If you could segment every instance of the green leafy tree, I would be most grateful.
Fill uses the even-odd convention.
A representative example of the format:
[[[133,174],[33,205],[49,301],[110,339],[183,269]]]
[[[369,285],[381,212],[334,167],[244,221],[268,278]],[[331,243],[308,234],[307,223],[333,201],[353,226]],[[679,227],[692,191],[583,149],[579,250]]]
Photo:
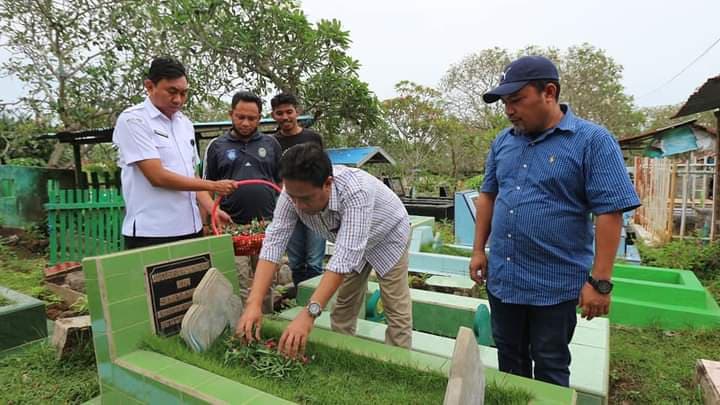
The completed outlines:
[[[202,85],[195,86],[196,91],[211,94],[228,94],[238,88],[247,88],[267,96],[278,90],[295,93],[302,99],[306,112],[313,114],[322,129],[330,136],[336,136],[345,124],[349,123],[362,129],[375,127],[379,120],[379,106],[375,96],[358,76],[359,63],[346,54],[351,42],[349,34],[337,20],[323,20],[311,25],[297,1],[287,0],[268,1],[242,0],[207,0],[203,1],[169,1],[162,3],[162,8],[151,5],[145,7],[153,22],[157,24],[178,49],[183,50],[197,68],[193,70],[192,80]],[[134,34],[127,38],[139,38]]]
[[[0,164],[17,164],[18,159],[23,159],[36,165],[44,165],[54,146],[46,141],[40,140],[33,136],[40,133],[49,131],[48,123],[31,119],[29,116],[19,113],[14,113],[7,112],[0,112]]]
[[[457,63],[450,66],[441,81],[440,88],[443,94],[443,98],[446,102],[445,107],[450,113],[469,125],[479,128],[489,128],[493,126],[492,122],[497,120],[497,117],[503,115],[502,103],[487,104],[482,100],[482,95],[496,86],[505,66],[511,61],[512,55],[505,49],[495,47],[469,55]]]
[[[20,99],[22,107],[39,117],[46,117],[47,121],[63,130],[73,130],[109,124],[121,96],[111,84],[117,82],[116,67],[121,64],[115,53],[114,30],[108,28],[114,21],[115,2],[107,0],[6,0],[0,3],[0,28],[4,41],[1,45],[12,55],[2,66],[3,73],[13,75],[25,84],[28,93]],[[47,164],[58,165],[63,155],[63,144],[56,144]]]
[[[564,52],[556,48],[543,48],[536,46],[529,46],[514,53],[500,48],[486,49],[466,57],[460,62],[450,67],[441,82],[441,88],[448,101],[448,107],[453,114],[479,128],[487,129],[496,125],[500,120],[498,116],[503,114],[502,102],[487,106],[482,100],[482,95],[498,84],[504,67],[512,60],[525,55],[544,55],[555,62],[560,73],[561,85],[560,101],[569,103],[577,115],[605,126],[618,136],[638,130],[644,120],[643,114],[635,110],[632,97],[625,94],[621,83],[622,75],[622,66],[618,64],[602,50],[586,43],[571,47]]]
[[[421,171],[428,169],[433,156],[439,149],[443,149],[442,140],[448,137],[442,132],[449,127],[444,121],[445,117],[445,112],[442,107],[441,93],[435,89],[407,81],[401,81],[395,87],[399,97],[383,101],[384,117],[388,125],[385,142],[383,142],[398,162],[402,171],[406,174],[411,183]]]

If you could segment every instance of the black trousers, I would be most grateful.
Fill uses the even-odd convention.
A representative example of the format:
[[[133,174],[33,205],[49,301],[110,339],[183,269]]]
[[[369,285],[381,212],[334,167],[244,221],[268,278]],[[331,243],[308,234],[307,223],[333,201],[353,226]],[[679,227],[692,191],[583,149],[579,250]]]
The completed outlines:
[[[199,232],[185,235],[168,237],[149,237],[129,236],[123,235],[125,243],[125,249],[132,249],[156,245],[201,237],[204,235],[202,230]]]
[[[573,336],[577,321],[576,309],[577,299],[549,306],[539,306],[504,303],[487,291],[491,308],[491,321],[493,337],[498,351],[498,362],[500,371],[511,373],[562,386],[569,386],[571,354],[568,346]]]

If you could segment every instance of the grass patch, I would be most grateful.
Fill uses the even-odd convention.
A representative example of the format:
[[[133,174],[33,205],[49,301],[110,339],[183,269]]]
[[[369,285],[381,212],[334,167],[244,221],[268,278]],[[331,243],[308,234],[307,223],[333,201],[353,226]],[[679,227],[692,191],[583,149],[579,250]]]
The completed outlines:
[[[43,269],[46,262],[44,258],[24,259],[20,259],[11,248],[0,243],[0,254],[3,258],[0,262],[0,285],[24,294],[33,296],[37,296],[40,292],[39,288],[42,288],[43,278]]]
[[[12,248],[5,245],[0,241],[0,257],[4,257],[0,262],[0,285],[26,295],[34,297],[47,302],[50,304],[60,302],[60,298],[49,290],[43,286],[44,275],[43,270],[47,262],[44,257],[20,258]]]
[[[432,244],[426,244],[422,245],[420,250],[421,252],[434,253],[453,256],[472,257],[472,250],[443,245],[433,249]]]
[[[435,222],[434,230],[435,234],[439,234],[440,240],[443,244],[449,244],[454,243],[454,221],[445,219],[443,220],[439,220]]]
[[[0,358],[0,403],[7,404],[76,404],[85,402],[99,395],[99,389],[97,373],[92,343],[90,341],[63,361],[56,361],[54,348],[47,343],[33,344],[19,351]]]
[[[658,404],[662,403],[703,404],[701,392],[692,381],[696,359],[720,359],[720,334],[712,330],[698,330],[671,332],[653,328],[641,329],[618,326],[612,326],[610,340],[610,394],[609,403],[637,403]]]
[[[311,363],[304,366],[302,371],[281,379],[262,376],[248,367],[228,367],[223,364],[225,349],[224,340],[226,336],[220,338],[205,353],[196,353],[189,350],[179,337],[163,338],[152,336],[143,341],[145,348],[196,366],[276,396],[302,404],[355,404],[361,397],[363,402],[378,404],[423,404],[442,403],[447,382],[447,377],[439,373],[416,370],[412,368],[389,363],[311,342],[307,346],[306,353],[315,356]],[[527,404],[531,398],[530,393],[517,388],[492,385],[486,387],[486,404]],[[276,326],[266,323],[263,330],[266,337],[278,337],[281,330]]]
[[[13,301],[10,300],[3,296],[0,296],[0,307],[5,306],[12,304],[13,304]]]

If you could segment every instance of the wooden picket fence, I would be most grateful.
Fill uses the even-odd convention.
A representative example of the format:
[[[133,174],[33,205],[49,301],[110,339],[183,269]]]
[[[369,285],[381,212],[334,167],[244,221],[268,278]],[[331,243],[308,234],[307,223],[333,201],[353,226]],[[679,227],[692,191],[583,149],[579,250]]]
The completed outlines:
[[[115,252],[123,249],[123,241],[121,230],[125,207],[122,196],[116,188],[60,189],[58,183],[51,180],[48,184],[48,202],[45,206],[47,212],[49,237],[49,265],[70,261],[79,261],[85,257]]]
[[[650,235],[656,242],[665,243],[675,239],[692,238],[706,240],[715,240],[717,236],[711,224],[715,223],[714,212],[716,200],[712,195],[712,183],[715,167],[715,163],[708,163],[707,159],[695,158],[691,153],[688,160],[659,159],[635,157],[634,166],[635,186],[642,203],[641,207],[635,210],[634,222]]]

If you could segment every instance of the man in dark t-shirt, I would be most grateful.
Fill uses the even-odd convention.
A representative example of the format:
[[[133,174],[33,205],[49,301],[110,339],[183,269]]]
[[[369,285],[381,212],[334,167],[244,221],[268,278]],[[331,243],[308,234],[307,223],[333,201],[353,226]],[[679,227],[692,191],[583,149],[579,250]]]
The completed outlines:
[[[213,140],[207,147],[204,165],[204,177],[209,180],[226,179],[240,180],[257,179],[279,183],[279,160],[282,154],[281,146],[273,136],[261,134],[258,129],[262,111],[262,100],[257,96],[248,92],[238,92],[233,96],[230,113],[232,127],[228,132]],[[277,193],[267,185],[244,185],[223,199],[220,207],[231,216],[233,221],[238,224],[249,224],[255,219],[271,220],[275,206]],[[235,262],[238,275],[240,297],[244,302],[247,297],[252,271],[256,267],[257,257],[235,256]]]
[[[272,136],[261,134],[257,128],[261,113],[261,101],[257,96],[246,92],[238,92],[233,99],[231,114],[233,125],[229,131],[210,142],[206,151],[204,169],[205,178],[211,180],[228,179],[239,180],[258,179],[279,183],[278,165],[282,152],[280,145]],[[236,224],[249,224],[254,218],[271,220],[277,193],[266,185],[245,185],[222,200],[221,208],[230,215]]]
[[[325,252],[325,241],[322,237],[305,226],[302,222],[297,222],[287,248],[288,258],[295,286],[305,280],[321,274],[323,270],[322,263]],[[274,135],[280,144],[283,152],[296,145],[307,143],[317,143],[322,149],[323,145],[321,136],[316,132],[298,125],[298,103],[296,98],[293,94],[281,93],[271,99],[272,116],[278,123],[278,130]]]

